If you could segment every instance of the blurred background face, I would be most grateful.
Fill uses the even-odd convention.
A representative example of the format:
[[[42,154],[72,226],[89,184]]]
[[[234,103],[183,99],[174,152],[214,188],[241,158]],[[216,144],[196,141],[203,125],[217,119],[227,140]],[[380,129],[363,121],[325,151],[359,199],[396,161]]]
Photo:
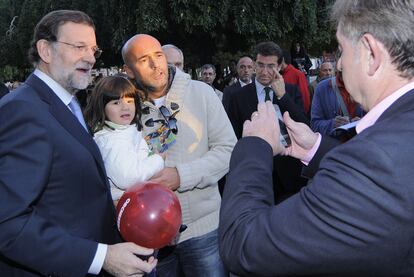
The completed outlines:
[[[264,86],[269,86],[273,80],[275,72],[280,69],[279,68],[278,61],[278,57],[276,56],[263,56],[259,54],[258,53],[256,60],[256,80],[261,84]]]
[[[329,77],[332,77],[334,74],[334,69],[332,63],[328,62],[324,62],[326,63],[321,64],[319,72],[319,77],[322,79]]]
[[[241,81],[245,83],[249,83],[252,77],[254,69],[254,65],[252,59],[251,59],[247,57],[244,57],[240,59],[237,65],[237,70],[238,76]]]
[[[168,64],[174,65],[176,67],[183,71],[183,67],[184,63],[183,62],[183,58],[180,53],[180,52],[173,48],[167,48],[163,50],[167,60]]]
[[[300,52],[300,45],[301,44],[297,43],[295,45],[296,52]]]
[[[212,85],[215,79],[216,75],[216,74],[212,68],[207,68],[202,71],[201,78],[202,81],[210,85]]]

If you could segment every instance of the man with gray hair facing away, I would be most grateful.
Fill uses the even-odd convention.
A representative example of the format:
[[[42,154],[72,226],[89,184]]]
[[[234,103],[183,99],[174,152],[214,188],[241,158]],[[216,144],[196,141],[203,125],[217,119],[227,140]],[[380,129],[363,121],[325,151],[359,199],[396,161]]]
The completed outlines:
[[[222,204],[219,230],[221,256],[231,271],[244,276],[277,276],[296,275],[331,276],[414,276],[414,173],[413,168],[414,146],[412,142],[414,131],[414,10],[414,0],[357,0],[349,1],[337,0],[333,6],[331,18],[337,23],[336,35],[341,55],[337,63],[337,69],[342,72],[344,83],[351,96],[368,112],[356,125],[356,137],[334,148],[327,147],[327,139],[311,131],[307,126],[295,122],[285,113],[284,120],[292,140],[292,146],[286,149],[279,143],[279,126],[275,120],[274,110],[270,103],[259,104],[258,110],[244,126],[244,138],[239,141],[233,152]],[[312,181],[298,193],[275,207],[271,195],[272,187],[271,172],[273,155],[289,155],[300,159],[308,164],[306,170],[315,170]]]
[[[184,58],[182,50],[176,46],[172,44],[166,44],[161,47],[166,57],[168,64],[174,65],[176,67],[182,71],[184,70]]]

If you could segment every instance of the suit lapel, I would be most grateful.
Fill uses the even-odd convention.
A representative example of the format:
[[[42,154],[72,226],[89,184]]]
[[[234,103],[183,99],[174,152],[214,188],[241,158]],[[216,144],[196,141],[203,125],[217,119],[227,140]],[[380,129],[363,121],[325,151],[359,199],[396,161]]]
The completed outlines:
[[[253,112],[257,110],[258,100],[255,83],[253,81],[252,83],[245,86],[249,86],[249,92],[247,96],[247,100],[246,103],[248,103],[249,107],[248,112],[248,116],[250,119],[250,116]]]
[[[71,112],[50,88],[41,80],[33,74],[28,77],[25,83],[34,88],[37,93],[42,100],[46,102],[50,105],[50,112],[61,125],[79,142],[91,153],[95,160],[97,165],[105,184],[107,180],[105,170],[100,152],[97,146],[92,137],[82,126],[77,119]]]

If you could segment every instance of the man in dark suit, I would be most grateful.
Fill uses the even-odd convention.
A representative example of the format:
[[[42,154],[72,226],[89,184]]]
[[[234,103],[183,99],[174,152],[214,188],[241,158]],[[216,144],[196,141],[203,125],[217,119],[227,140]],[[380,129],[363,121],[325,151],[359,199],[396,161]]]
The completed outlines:
[[[355,127],[357,135],[350,140],[328,151],[323,139],[303,124],[295,122],[285,113],[284,118],[292,140],[292,146],[286,149],[278,141],[279,127],[272,119],[275,115],[271,103],[260,104],[252,120],[245,123],[244,138],[240,140],[233,151],[228,178],[222,203],[219,232],[221,256],[230,270],[241,275],[277,276],[282,275],[351,276],[414,276],[414,204],[413,168],[414,146],[412,139],[414,132],[414,63],[409,61],[414,56],[412,18],[414,7],[414,1],[338,1],[333,6],[332,17],[338,23],[337,38],[342,55],[337,62],[338,70],[342,71],[345,85],[353,98],[368,112]],[[311,163],[321,157],[320,152],[325,153],[311,182],[298,193],[276,207],[271,196],[271,167],[273,155],[287,154]]]
[[[278,117],[282,119],[281,115],[287,111],[297,121],[308,124],[308,120],[304,113],[302,97],[301,94],[296,86],[285,84],[282,77],[279,72],[280,66],[282,59],[282,49],[276,44],[272,42],[262,42],[257,45],[255,50],[256,62],[256,76],[254,82],[241,88],[238,92],[233,94],[227,110],[228,115],[238,139],[242,136],[243,123],[250,118],[251,114],[257,109],[257,104],[266,100],[271,100],[275,106],[279,111]],[[279,156],[274,158],[274,173],[275,197],[278,202],[298,191],[302,186],[306,184],[306,179],[301,177],[302,165],[300,161],[291,157],[283,157]]]
[[[91,69],[100,53],[96,43],[94,25],[90,17],[83,12],[61,10],[48,13],[36,26],[29,56],[36,69],[18,89],[2,98],[0,103],[0,271],[2,276],[84,276],[88,274],[99,274],[102,268],[107,272],[114,275],[136,274],[140,276],[144,271],[150,272],[157,262],[152,257],[146,263],[133,254],[151,254],[153,250],[142,248],[132,243],[118,243],[119,237],[116,229],[114,208],[102,159],[98,149],[87,129],[75,95],[77,90],[86,88],[90,79]]]
[[[254,70],[254,66],[253,62],[251,58],[247,56],[242,56],[238,61],[236,68],[238,77],[237,81],[233,84],[229,86],[226,87],[223,92],[223,98],[222,102],[224,106],[226,110],[231,100],[231,95],[237,91],[242,87],[252,82],[252,79]]]
[[[8,93],[9,93],[9,90],[6,85],[2,82],[0,82],[0,99]]]

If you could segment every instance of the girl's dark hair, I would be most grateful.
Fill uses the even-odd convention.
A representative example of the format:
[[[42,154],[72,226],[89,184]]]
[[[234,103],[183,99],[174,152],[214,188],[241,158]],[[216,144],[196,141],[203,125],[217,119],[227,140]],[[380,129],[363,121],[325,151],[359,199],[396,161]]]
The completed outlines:
[[[130,97],[134,98],[135,104],[135,116],[131,123],[137,125],[139,131],[142,129],[141,118],[142,113],[141,110],[141,103],[138,90],[136,88],[128,79],[120,76],[110,76],[103,78],[97,83],[92,91],[84,112],[84,117],[86,122],[94,133],[102,129],[105,124],[105,120],[107,120],[105,113],[105,107],[107,103],[113,100],[117,100],[124,97]]]

